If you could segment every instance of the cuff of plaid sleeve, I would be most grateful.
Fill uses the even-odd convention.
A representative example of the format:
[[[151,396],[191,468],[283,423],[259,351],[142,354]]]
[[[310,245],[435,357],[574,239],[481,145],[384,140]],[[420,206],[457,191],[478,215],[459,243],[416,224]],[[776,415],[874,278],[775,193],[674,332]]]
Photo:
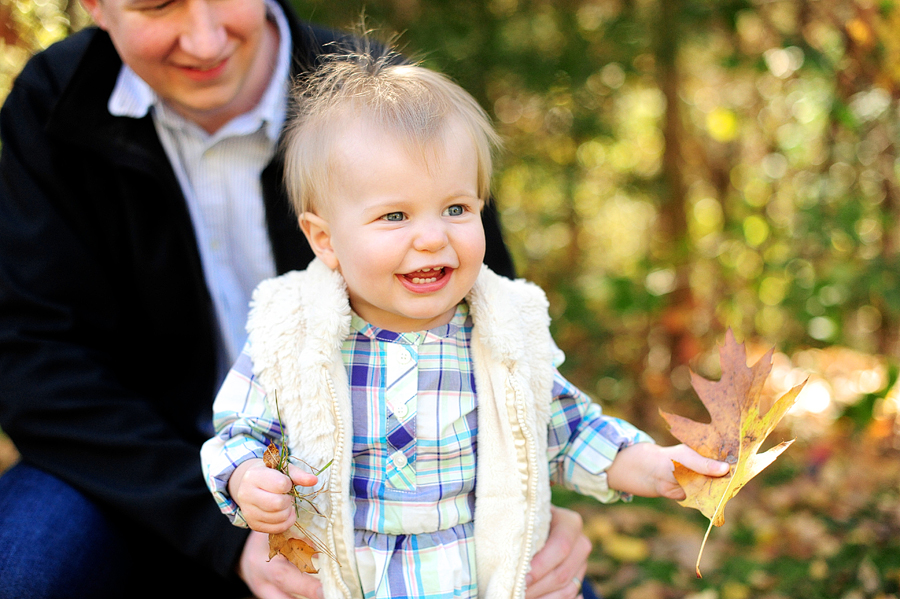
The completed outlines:
[[[215,490],[212,493],[221,512],[228,518],[230,522],[236,526],[248,529],[248,525],[242,514],[239,506],[226,492]]]
[[[232,524],[239,527],[244,528],[249,528],[249,527],[240,510],[235,503],[235,511],[228,516]]]
[[[637,429],[637,435],[626,443],[624,443],[620,446],[619,451],[628,447],[641,443],[655,443],[655,440],[648,434]],[[634,499],[633,494],[622,492],[613,492],[618,495],[617,499],[624,502],[630,502]]]
[[[633,445],[646,442],[654,443],[652,437],[639,430],[634,428],[634,434],[619,441],[618,447],[613,446],[612,450],[614,453],[603,458],[602,455],[596,455],[591,459],[585,459],[584,455],[578,460],[574,460],[568,463],[568,482],[567,486],[582,495],[593,497],[603,503],[612,503],[618,501],[630,502],[633,498],[632,494],[619,491],[610,488],[608,482],[607,469],[620,451]]]

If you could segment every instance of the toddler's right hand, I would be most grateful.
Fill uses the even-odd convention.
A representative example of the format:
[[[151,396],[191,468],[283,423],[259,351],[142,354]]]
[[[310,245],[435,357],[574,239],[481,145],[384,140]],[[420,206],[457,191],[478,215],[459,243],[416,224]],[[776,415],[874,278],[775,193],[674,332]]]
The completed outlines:
[[[243,463],[235,470],[229,482],[229,492],[238,505],[245,520],[251,529],[264,533],[277,534],[287,530],[294,524],[296,517],[293,498],[289,493],[294,485],[307,486],[314,486],[318,480],[315,475],[308,473],[293,465],[289,466],[290,478],[277,470],[266,467],[261,459],[254,459]]]

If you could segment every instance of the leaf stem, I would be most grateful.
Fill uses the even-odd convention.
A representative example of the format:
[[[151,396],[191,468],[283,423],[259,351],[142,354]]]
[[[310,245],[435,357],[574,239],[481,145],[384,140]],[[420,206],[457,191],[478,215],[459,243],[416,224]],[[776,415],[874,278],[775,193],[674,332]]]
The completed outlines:
[[[704,548],[712,528],[717,517],[722,509],[731,488],[735,480],[738,468],[741,464],[742,444],[738,444],[738,458],[730,477],[728,484],[722,494],[716,507],[710,519],[710,523],[703,538],[695,566],[696,575],[698,579],[703,578],[700,569],[700,563]],[[740,430],[743,430],[743,417],[740,418]]]

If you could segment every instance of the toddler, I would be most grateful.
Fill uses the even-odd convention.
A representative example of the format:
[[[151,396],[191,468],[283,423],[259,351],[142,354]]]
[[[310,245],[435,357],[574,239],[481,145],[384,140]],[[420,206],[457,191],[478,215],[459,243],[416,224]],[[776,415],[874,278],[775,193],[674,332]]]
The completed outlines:
[[[723,475],[728,465],[703,458],[685,446],[661,447],[632,425],[608,415],[556,371],[563,358],[550,337],[547,299],[535,285],[498,276],[481,263],[486,249],[480,213],[488,200],[496,135],[484,111],[470,95],[436,71],[362,54],[331,59],[294,94],[298,108],[286,140],[286,180],[301,226],[317,258],[307,269],[264,281],[255,291],[248,321],[248,343],[220,390],[214,405],[216,435],[202,447],[205,478],[224,513],[236,524],[266,533],[296,531],[290,485],[308,486],[319,513],[303,511],[303,528],[324,543],[335,558],[318,561],[325,598],[523,598],[530,559],[547,538],[551,481],[606,502],[633,495],[685,497],[672,474],[672,459],[707,475]],[[265,467],[260,457],[271,440],[279,444],[284,433],[291,456],[315,468],[333,463],[319,478],[292,465],[289,477]]]

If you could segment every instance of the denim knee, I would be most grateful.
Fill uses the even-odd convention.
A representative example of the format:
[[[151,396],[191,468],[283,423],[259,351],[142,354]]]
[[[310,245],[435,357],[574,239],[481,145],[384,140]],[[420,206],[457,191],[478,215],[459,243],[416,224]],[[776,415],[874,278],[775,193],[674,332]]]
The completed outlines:
[[[125,542],[103,512],[92,501],[63,481],[43,471],[20,462],[0,477],[0,562],[0,597],[7,599],[36,599],[122,596],[123,575],[127,568],[123,561]]]

